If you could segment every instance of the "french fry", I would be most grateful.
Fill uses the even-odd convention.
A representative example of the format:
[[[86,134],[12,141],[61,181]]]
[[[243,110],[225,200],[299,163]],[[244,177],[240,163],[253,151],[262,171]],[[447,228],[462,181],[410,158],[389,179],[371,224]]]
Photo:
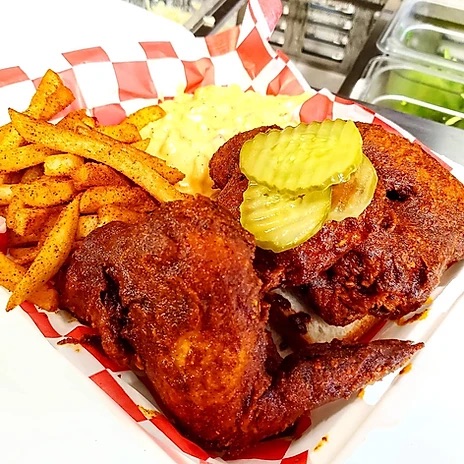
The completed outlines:
[[[25,184],[33,182],[41,178],[44,174],[44,170],[43,163],[39,165],[33,166],[25,170],[21,177],[20,183]]]
[[[68,202],[74,197],[75,193],[73,182],[70,179],[44,177],[26,184],[16,184],[12,186],[13,194],[22,200],[26,205],[34,207],[46,207],[58,205]]]
[[[76,234],[76,240],[81,240],[85,237],[91,232],[99,226],[98,216],[96,215],[87,215],[79,217],[78,226]]]
[[[79,209],[80,195],[77,195],[61,212],[56,222],[44,242],[37,256],[31,264],[27,271],[15,287],[9,299],[6,310],[9,311],[26,300],[36,291],[46,284],[50,279],[54,277],[71,252],[78,225],[79,217]]]
[[[110,222],[117,221],[134,224],[142,222],[147,218],[147,213],[139,212],[133,210],[129,208],[116,205],[105,205],[98,209],[97,215],[98,217],[98,226],[102,226]]]
[[[39,246],[29,246],[27,247],[10,247],[8,251],[11,258],[15,263],[23,265],[27,265],[31,263],[36,257],[39,251]]]
[[[71,90],[64,85],[58,74],[51,70],[47,70],[40,82],[35,92],[25,113],[35,119],[39,119],[48,120],[54,116],[69,105],[75,98]],[[24,139],[10,123],[2,131],[4,134],[0,141],[0,150],[15,148],[24,145]]]
[[[32,98],[29,106],[25,113],[29,115],[35,119],[48,120],[70,105],[75,99],[75,97],[71,90],[65,86],[60,77],[57,73],[49,69],[45,73],[40,82],[35,93]]]
[[[102,206],[111,204],[122,205],[128,207],[133,207],[144,208],[148,210],[153,210],[156,206],[153,200],[144,190],[139,187],[113,186],[99,186],[97,187],[92,187],[83,192],[82,195],[80,205],[80,210],[82,214],[96,213]]]
[[[125,121],[135,125],[139,131],[151,122],[153,122],[165,116],[166,112],[158,105],[151,105],[138,110],[126,117]]]
[[[184,174],[177,169],[169,166],[166,164],[165,160],[151,155],[143,151],[139,150],[133,145],[122,143],[106,135],[90,129],[82,127],[75,128],[77,133],[82,135],[87,136],[100,146],[110,147],[110,155],[105,156],[115,156],[115,152],[120,156],[122,155],[128,157],[130,160],[139,161],[152,169],[158,173],[171,184],[175,184],[184,178]]]
[[[91,187],[102,186],[129,186],[129,182],[127,178],[112,168],[104,164],[92,162],[87,162],[70,174],[72,180],[77,191],[85,190]]]
[[[19,172],[0,173],[0,184],[12,184],[19,183],[21,180],[22,176],[22,172],[18,171]]]
[[[82,127],[77,128],[77,134],[71,131],[57,127],[50,123],[36,120],[10,109],[10,115],[12,123],[25,139],[32,143],[40,143],[57,150],[69,152],[106,164],[120,172],[144,189],[159,201],[170,201],[182,199],[186,196],[172,186],[166,178],[153,169],[148,168],[147,158],[155,158],[129,145],[122,143],[100,134],[98,139],[88,135],[89,128],[84,134],[79,132]],[[166,165],[162,160],[158,159],[163,175],[179,178],[179,171]],[[105,142],[100,139],[105,137]]]
[[[6,255],[0,252],[0,284],[10,291],[13,291],[22,279],[26,273],[26,269],[22,266],[9,259]],[[54,311],[58,309],[58,292],[47,284],[40,287],[28,296],[28,300],[45,310]]]
[[[24,202],[17,197],[13,196],[8,206],[7,211],[6,217],[7,228],[14,230],[15,230],[15,226],[16,218],[17,213],[20,209],[25,208]]]
[[[3,130],[3,135],[0,140],[0,152],[5,151],[19,147],[25,144],[24,138],[20,136],[14,127],[9,123]]]
[[[7,236],[7,242],[9,247],[35,246],[39,241],[41,236],[40,229],[28,235],[21,235],[16,232],[12,229],[8,228],[6,232]]]
[[[121,142],[127,143],[131,143],[138,142],[142,140],[140,133],[135,125],[125,121],[122,122],[122,123],[114,125],[102,126],[97,126],[96,129],[97,131],[110,137]]]
[[[12,184],[4,184],[0,185],[0,205],[6,205],[10,204],[13,196],[13,193]]]
[[[14,172],[37,165],[44,162],[44,161],[48,156],[56,154],[57,151],[43,146],[39,144],[31,144],[4,151],[0,151],[0,172],[7,173]]]
[[[84,159],[79,156],[71,154],[58,154],[49,156],[44,159],[44,174],[47,176],[70,176],[73,172],[84,164]]]
[[[175,184],[184,178],[184,175],[178,169],[169,167],[164,160],[151,155],[143,151],[139,150],[133,145],[125,145],[103,134],[92,131],[82,127],[79,127],[75,130],[80,134],[88,135],[93,138],[104,144],[112,146],[111,156],[114,156],[114,151],[117,151],[123,153],[131,159],[139,160],[155,171],[162,175],[167,180],[172,184]]]
[[[150,139],[148,138],[135,142],[133,143],[131,143],[131,145],[139,150],[144,151],[147,149],[150,143]]]
[[[18,234],[26,237],[41,234],[48,221],[56,219],[60,211],[60,207],[44,208],[32,208],[25,206],[23,202],[15,199],[16,200],[11,202],[7,212],[6,222],[9,228]]]
[[[60,120],[56,125],[60,127],[74,131],[76,127],[84,125],[93,128],[97,126],[96,119],[88,115],[86,109],[80,109],[71,111]]]
[[[0,127],[0,147],[1,145],[2,140],[4,137],[9,131],[11,127],[11,123],[8,123],[1,126]]]

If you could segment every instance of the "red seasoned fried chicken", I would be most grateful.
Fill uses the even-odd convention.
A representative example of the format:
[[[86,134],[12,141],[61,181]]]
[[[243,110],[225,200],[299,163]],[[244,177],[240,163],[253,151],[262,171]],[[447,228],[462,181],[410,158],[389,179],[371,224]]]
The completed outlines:
[[[358,218],[348,218],[340,222],[328,222],[316,235],[294,249],[279,253],[257,249],[255,265],[268,288],[280,286],[291,287],[307,286],[308,303],[330,324],[346,325],[369,314],[376,317],[396,319],[420,307],[438,284],[444,271],[452,264],[464,258],[464,186],[447,171],[440,163],[421,148],[400,136],[389,133],[380,126],[357,123],[363,139],[363,151],[370,159],[377,171],[379,182],[372,202]],[[233,171],[230,166],[223,169],[235,173],[222,188],[217,201],[239,218],[239,208],[247,181],[237,182],[240,170]],[[222,160],[238,160],[241,146],[232,139],[220,149],[233,152],[234,156],[221,156]],[[211,173],[215,180],[217,169]],[[212,163],[218,162],[213,155]]]
[[[384,340],[365,345],[321,344],[281,359],[266,328],[268,317],[268,305],[261,301],[262,285],[253,267],[254,246],[250,237],[226,211],[209,199],[200,198],[162,204],[146,222],[136,225],[114,222],[92,232],[74,253],[60,280],[61,306],[68,309],[82,321],[96,328],[100,335],[104,351],[125,366],[135,366],[145,374],[163,409],[185,434],[207,448],[234,452],[287,429],[304,413],[329,401],[347,397],[357,390],[405,364],[422,345],[399,340]]]
[[[376,201],[358,218],[349,218],[340,223],[334,222],[327,223],[319,232],[308,241],[290,250],[276,254],[272,252],[260,249],[256,251],[257,257],[255,264],[258,271],[267,288],[272,288],[282,284],[288,286],[298,286],[308,282],[322,271],[327,269],[348,251],[363,241],[374,227],[382,220],[384,191],[379,187],[376,193]],[[239,168],[239,157],[241,148],[246,141],[253,138],[257,133],[279,128],[275,126],[264,126],[259,128],[236,135],[219,148],[210,161],[210,175],[219,191],[216,201],[225,208],[239,221],[240,215],[239,207],[243,199],[243,193],[248,185],[248,181]]]
[[[374,125],[358,124],[364,143],[364,152],[371,160],[385,189],[385,215],[380,227],[358,246],[341,258],[328,270],[309,282],[308,293],[310,299],[325,320],[335,325],[344,325],[366,314],[396,319],[418,308],[426,301],[433,289],[437,287],[444,272],[451,264],[464,258],[464,186],[434,158],[425,153],[419,145],[413,144]]]

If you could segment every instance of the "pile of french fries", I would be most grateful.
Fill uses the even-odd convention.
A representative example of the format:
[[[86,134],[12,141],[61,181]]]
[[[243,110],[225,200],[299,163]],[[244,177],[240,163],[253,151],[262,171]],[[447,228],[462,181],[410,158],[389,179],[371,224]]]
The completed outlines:
[[[6,310],[11,309],[27,300],[47,310],[56,310],[58,306],[58,294],[53,285],[54,277],[83,238],[96,228],[115,220],[132,223],[140,221],[161,202],[181,199],[185,196],[176,189],[175,184],[183,178],[183,174],[160,159],[145,153],[149,141],[141,138],[139,130],[149,123],[164,116],[164,110],[156,105],[146,107],[128,116],[118,125],[102,125],[84,109],[71,111],[56,123],[50,122],[76,99],[72,91],[66,87],[57,73],[49,69],[42,78],[25,112],[9,110],[11,121],[0,128],[0,215],[6,218],[8,245],[7,254],[0,253],[0,284],[12,292]]]

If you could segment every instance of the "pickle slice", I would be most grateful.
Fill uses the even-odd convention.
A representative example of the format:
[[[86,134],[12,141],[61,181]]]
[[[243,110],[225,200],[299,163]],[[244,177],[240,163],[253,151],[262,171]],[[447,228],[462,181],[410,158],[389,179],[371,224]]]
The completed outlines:
[[[244,144],[240,154],[240,169],[248,179],[273,189],[289,192],[300,192],[310,190],[323,190],[332,185],[347,181],[352,173],[358,168],[362,160],[362,138],[354,122],[339,119],[334,121],[328,120],[306,124],[302,123],[295,127],[288,127],[283,130],[274,130],[259,134]]]
[[[341,221],[348,217],[358,217],[366,208],[370,203],[374,195],[378,180],[376,170],[367,156],[363,155],[363,159],[361,164],[357,170],[346,183],[339,184],[332,186],[332,206],[327,218],[327,220]]]
[[[313,191],[296,194],[284,193],[250,181],[248,187],[243,196],[243,201],[240,208],[241,216],[241,223],[244,228],[254,235],[258,247],[276,252],[281,252],[294,247],[310,238],[321,228],[325,221],[331,206],[331,188],[320,191]]]

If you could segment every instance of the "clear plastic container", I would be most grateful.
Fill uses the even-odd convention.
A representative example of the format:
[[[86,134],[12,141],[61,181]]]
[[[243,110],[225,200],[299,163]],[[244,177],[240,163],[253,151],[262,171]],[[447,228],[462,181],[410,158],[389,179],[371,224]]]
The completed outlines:
[[[415,63],[408,63],[401,59],[385,56],[380,56],[370,61],[366,67],[362,77],[351,96],[366,102],[449,125],[464,129],[464,73],[448,70],[440,70],[436,68]]]
[[[417,61],[422,61],[434,66],[451,68],[464,72],[464,0],[404,0],[394,17],[379,39],[377,45],[380,51],[391,56],[400,56]]]

